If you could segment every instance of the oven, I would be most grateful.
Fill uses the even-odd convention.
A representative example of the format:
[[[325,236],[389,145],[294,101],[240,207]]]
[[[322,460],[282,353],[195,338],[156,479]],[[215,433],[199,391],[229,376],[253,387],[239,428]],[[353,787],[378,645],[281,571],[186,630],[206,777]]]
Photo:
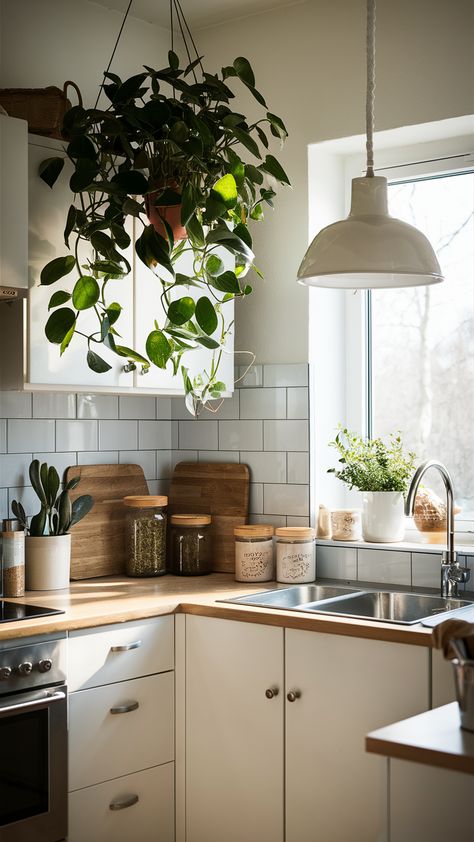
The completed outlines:
[[[32,638],[12,647],[12,641],[0,641],[0,842],[58,842],[67,836],[67,691],[65,681],[66,639],[57,637],[52,639]]]

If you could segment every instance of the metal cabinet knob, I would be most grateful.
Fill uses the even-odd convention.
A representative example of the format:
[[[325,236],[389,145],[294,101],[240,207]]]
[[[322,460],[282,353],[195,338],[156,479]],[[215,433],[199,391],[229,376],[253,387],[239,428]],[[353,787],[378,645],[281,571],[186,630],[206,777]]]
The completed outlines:
[[[12,671],[10,667],[6,666],[0,668],[0,680],[6,680],[10,678],[12,674]]]
[[[301,692],[298,690],[293,690],[288,692],[287,697],[288,702],[294,702],[299,698],[301,697]]]
[[[278,687],[274,687],[266,689],[265,694],[266,698],[268,699],[272,699],[277,696],[278,696],[279,692],[279,691]]]
[[[22,676],[26,676],[30,674],[31,673],[33,668],[33,664],[27,661],[22,663],[17,667],[17,673]]]
[[[114,811],[125,809],[134,805],[139,802],[139,796],[136,794],[131,794],[131,795],[116,799],[109,803],[109,810]]]
[[[52,660],[48,658],[44,658],[46,659],[41,659],[38,663],[38,671],[42,673],[45,673],[50,671],[52,667]]]

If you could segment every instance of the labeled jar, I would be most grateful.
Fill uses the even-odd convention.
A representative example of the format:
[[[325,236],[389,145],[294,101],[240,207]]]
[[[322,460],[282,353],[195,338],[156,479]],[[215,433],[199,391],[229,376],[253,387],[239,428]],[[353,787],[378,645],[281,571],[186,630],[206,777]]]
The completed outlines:
[[[305,583],[314,582],[316,573],[315,564],[315,538],[314,529],[307,527],[279,527],[275,529],[276,543],[276,577],[278,582],[287,583]]]
[[[263,523],[257,525],[244,525],[234,528],[235,546],[235,580],[242,582],[262,582],[274,580],[275,576],[273,541],[274,527]]]
[[[175,514],[170,517],[171,572],[177,575],[192,576],[212,573],[211,542],[210,528],[211,524],[211,516],[202,514]]]
[[[125,543],[126,547],[126,575],[133,577],[144,577],[159,576],[166,573],[166,516],[165,509],[169,499],[165,496],[149,496],[129,496],[122,498],[126,509]]]
[[[3,570],[3,596],[7,598],[14,598],[24,596],[25,590],[25,532],[19,528],[18,520],[3,520],[3,530],[1,536],[1,554]]]

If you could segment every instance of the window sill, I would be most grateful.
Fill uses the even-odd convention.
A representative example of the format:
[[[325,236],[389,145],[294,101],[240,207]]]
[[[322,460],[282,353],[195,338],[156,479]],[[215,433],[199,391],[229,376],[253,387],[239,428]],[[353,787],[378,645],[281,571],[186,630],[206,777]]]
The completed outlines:
[[[413,552],[433,554],[441,554],[446,548],[446,544],[430,543],[424,543],[409,536],[407,540],[401,542],[391,543],[377,543],[361,541],[339,541],[317,538],[315,544],[325,546],[332,546],[342,548],[352,548],[369,549],[388,550],[406,552]],[[474,554],[474,535],[470,533],[461,533],[457,538],[455,545],[456,552],[461,555],[465,554],[470,555]]]

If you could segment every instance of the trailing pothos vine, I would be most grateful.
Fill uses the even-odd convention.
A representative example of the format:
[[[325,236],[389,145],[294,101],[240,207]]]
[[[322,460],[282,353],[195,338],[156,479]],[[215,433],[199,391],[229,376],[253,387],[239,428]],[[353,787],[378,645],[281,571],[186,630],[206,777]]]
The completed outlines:
[[[63,134],[68,142],[64,153],[74,166],[69,185],[74,197],[65,221],[64,242],[70,253],[49,262],[41,271],[41,285],[53,285],[72,272],[78,273],[72,292],[56,289],[49,302],[50,314],[44,330],[49,341],[60,346],[61,355],[76,337],[85,342],[88,366],[96,373],[106,373],[112,366],[100,353],[101,345],[127,360],[127,369],[171,366],[174,374],[182,373],[188,406],[195,407],[221,395],[227,387],[219,378],[219,365],[232,324],[226,324],[222,305],[233,298],[249,296],[253,289],[246,279],[249,269],[262,276],[254,261],[249,223],[263,220],[265,204],[272,207],[276,183],[289,184],[288,177],[275,157],[267,151],[273,137],[282,143],[288,135],[282,119],[268,111],[263,95],[256,89],[254,75],[248,60],[240,56],[217,76],[204,72],[200,58],[181,69],[178,56],[171,50],[168,55],[169,66],[157,71],[145,66],[144,71],[124,81],[108,72],[103,88],[111,104],[106,109],[73,107],[64,115]],[[125,252],[131,244],[131,231],[137,256],[155,275],[158,283],[156,320],[143,348],[128,348],[120,342],[121,305],[115,300],[113,280],[127,276],[132,270]],[[244,84],[264,110],[264,115],[252,123],[230,105],[235,96],[229,85],[234,79]],[[182,360],[184,353],[203,347],[211,351],[207,370],[192,378]],[[52,188],[60,174],[65,160],[64,156],[45,159],[40,168],[41,178]],[[91,333],[83,327],[93,311],[98,325]]]

